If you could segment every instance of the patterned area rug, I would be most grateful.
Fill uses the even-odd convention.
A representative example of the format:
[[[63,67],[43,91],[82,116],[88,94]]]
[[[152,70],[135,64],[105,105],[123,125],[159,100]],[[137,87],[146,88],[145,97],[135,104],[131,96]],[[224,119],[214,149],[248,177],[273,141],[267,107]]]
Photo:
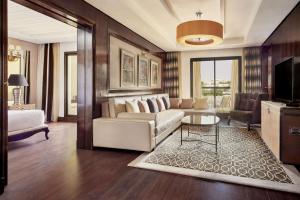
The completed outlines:
[[[291,166],[282,166],[262,140],[255,130],[248,131],[244,128],[234,127],[226,127],[222,126],[220,129],[220,140],[217,153],[214,146],[204,143],[196,141],[190,141],[196,139],[200,139],[211,142],[215,141],[215,137],[199,136],[204,133],[205,135],[214,134],[214,128],[193,129],[192,132],[200,133],[202,134],[190,134],[189,137],[184,129],[183,145],[180,145],[180,133],[178,131],[169,137],[156,148],[153,152],[144,154],[128,165],[131,166],[182,174],[217,180],[237,183],[294,192],[300,192],[298,171]]]

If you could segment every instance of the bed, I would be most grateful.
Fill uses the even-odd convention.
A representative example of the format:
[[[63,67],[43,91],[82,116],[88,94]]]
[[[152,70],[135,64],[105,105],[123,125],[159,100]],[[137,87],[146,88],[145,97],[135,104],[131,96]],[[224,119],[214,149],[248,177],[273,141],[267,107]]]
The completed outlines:
[[[44,132],[47,140],[49,139],[48,135],[49,131],[48,126],[44,123],[45,119],[44,116],[44,112],[41,110],[8,110],[8,142],[11,142],[20,140],[28,138],[37,133]]]

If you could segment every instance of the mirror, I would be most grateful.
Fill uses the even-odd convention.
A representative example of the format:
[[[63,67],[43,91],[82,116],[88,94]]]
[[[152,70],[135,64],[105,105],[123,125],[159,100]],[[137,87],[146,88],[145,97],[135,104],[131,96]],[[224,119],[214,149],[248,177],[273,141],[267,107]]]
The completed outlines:
[[[65,110],[66,116],[72,116],[77,115],[77,53],[75,52],[66,52],[65,55],[65,103]]]

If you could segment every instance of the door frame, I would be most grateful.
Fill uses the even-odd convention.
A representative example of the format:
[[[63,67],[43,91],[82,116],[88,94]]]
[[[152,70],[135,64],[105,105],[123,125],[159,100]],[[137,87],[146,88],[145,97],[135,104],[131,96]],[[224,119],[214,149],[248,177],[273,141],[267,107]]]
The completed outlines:
[[[78,32],[77,36],[78,68],[78,99],[77,110],[78,114],[77,127],[77,148],[86,149],[92,149],[92,139],[93,131],[92,127],[93,113],[93,75],[95,51],[95,44],[94,40],[95,24],[86,19],[76,15],[68,10],[57,5],[50,1],[38,0],[11,0],[17,3],[24,6],[77,28]],[[0,35],[0,86],[0,108],[1,106],[0,115],[0,158],[3,164],[0,167],[0,185],[7,185],[7,48],[8,44],[7,15],[7,0],[0,0],[0,26],[1,30]],[[0,188],[0,192],[2,192],[2,188]]]
[[[4,193],[4,188],[7,183],[7,98],[8,100],[7,93],[7,56],[7,44],[8,40],[7,19],[7,0],[0,0],[0,30],[1,28],[0,37],[0,194]]]
[[[193,99],[193,64],[194,62],[209,61],[213,61],[214,63],[214,82],[216,77],[215,78],[216,72],[215,74],[216,68],[216,61],[225,60],[238,60],[238,92],[241,92],[242,90],[242,57],[240,56],[228,56],[226,57],[207,57],[191,58],[190,61],[190,95]],[[214,107],[216,107],[216,99],[215,88],[214,91]]]

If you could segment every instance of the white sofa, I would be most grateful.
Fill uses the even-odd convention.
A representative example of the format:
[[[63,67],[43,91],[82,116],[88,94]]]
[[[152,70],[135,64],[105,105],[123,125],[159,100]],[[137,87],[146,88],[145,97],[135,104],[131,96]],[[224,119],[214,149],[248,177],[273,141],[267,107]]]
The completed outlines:
[[[159,143],[180,126],[181,120],[186,114],[201,113],[214,113],[214,110],[201,110],[187,109],[183,110],[179,109],[171,109],[157,113],[127,113],[125,103],[126,100],[145,100],[149,98],[167,96],[169,94],[159,94],[155,95],[150,95],[127,97],[119,97],[109,98],[109,102],[102,105],[103,118],[98,118],[93,120],[93,147],[103,147],[134,150],[143,151],[152,151]]]

